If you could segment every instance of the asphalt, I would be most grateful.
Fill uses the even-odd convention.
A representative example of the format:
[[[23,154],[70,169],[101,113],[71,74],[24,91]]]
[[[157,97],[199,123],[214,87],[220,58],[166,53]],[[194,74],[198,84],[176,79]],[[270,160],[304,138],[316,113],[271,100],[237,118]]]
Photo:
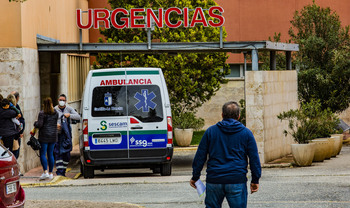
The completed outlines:
[[[40,180],[40,177],[43,172],[43,170],[41,166],[32,169],[25,173],[20,179],[20,183],[22,187],[35,187],[58,186],[81,185],[89,185],[104,184],[108,181],[108,184],[137,183],[151,182],[158,182],[160,183],[165,182],[169,182],[169,177],[154,177],[150,178],[144,177],[139,177],[130,181],[130,178],[118,178],[117,180],[105,180],[105,178],[97,178],[86,180],[76,180],[82,177],[80,171],[79,159],[78,159],[80,155],[79,150],[79,145],[75,145],[71,153],[71,162],[68,166],[66,174],[66,177],[55,175],[56,169],[53,170],[54,178],[51,180]],[[197,146],[192,146],[188,147],[174,147],[174,154],[188,153],[192,153],[194,154],[197,149]],[[188,176],[171,176],[172,180],[170,182],[177,182],[188,181]]]
[[[66,177],[60,176],[56,176],[55,173],[56,170],[54,168],[54,178],[51,180],[40,180],[39,178],[43,171],[41,166],[32,169],[27,172],[20,178],[20,182],[23,187],[42,187],[55,186],[53,187],[62,186],[77,186],[100,185],[126,184],[149,183],[170,183],[187,182],[189,179],[189,175],[182,174],[178,175],[174,174],[170,177],[155,176],[149,177],[142,177],[142,173],[139,177],[131,177],[125,174],[121,177],[110,177],[106,174],[105,177],[96,177],[92,179],[83,179],[80,173],[79,159],[79,146],[75,145],[71,153],[72,161],[69,165],[67,170]],[[263,168],[284,168],[291,167],[295,166],[292,155],[287,156],[273,161],[263,165]],[[174,155],[185,154],[192,155],[192,157],[197,149],[196,145],[189,147],[174,147]],[[108,170],[104,171],[108,174]],[[204,176],[201,180],[205,180]],[[185,164],[186,167],[190,164]],[[179,160],[178,163],[182,163]],[[132,172],[130,172],[131,176],[132,176]],[[108,177],[108,180],[105,178]]]

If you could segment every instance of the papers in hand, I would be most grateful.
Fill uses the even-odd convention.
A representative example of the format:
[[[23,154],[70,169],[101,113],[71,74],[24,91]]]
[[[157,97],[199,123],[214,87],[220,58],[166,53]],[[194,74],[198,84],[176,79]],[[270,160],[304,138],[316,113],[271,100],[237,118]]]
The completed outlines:
[[[206,188],[202,181],[200,179],[195,182],[197,192],[200,197],[204,194]]]

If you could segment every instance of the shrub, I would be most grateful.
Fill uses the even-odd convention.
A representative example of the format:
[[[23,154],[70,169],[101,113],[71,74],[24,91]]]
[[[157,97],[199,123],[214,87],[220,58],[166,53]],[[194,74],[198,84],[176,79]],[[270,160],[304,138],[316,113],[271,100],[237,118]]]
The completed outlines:
[[[186,129],[192,128],[197,130],[202,128],[204,125],[204,119],[202,118],[197,118],[194,113],[195,112],[182,112],[177,115],[175,113],[173,116],[173,125],[175,128]]]

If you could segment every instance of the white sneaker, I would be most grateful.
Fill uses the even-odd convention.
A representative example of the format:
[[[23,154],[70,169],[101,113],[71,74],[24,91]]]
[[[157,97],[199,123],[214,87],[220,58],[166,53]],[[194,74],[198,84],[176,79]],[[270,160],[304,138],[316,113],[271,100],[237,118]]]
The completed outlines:
[[[48,178],[49,178],[49,174],[48,173],[44,173],[40,176],[40,180],[44,180]]]
[[[52,172],[50,175],[49,173],[49,179],[52,180],[54,176],[53,176]]]

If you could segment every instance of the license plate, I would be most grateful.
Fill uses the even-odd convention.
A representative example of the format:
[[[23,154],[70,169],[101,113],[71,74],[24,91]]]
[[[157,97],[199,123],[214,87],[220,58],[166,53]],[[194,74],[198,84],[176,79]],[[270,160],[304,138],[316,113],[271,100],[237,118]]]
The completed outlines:
[[[6,193],[7,195],[13,193],[15,193],[17,190],[17,184],[15,183],[9,183],[7,184],[6,185]]]
[[[93,144],[96,145],[101,145],[116,144],[120,144],[122,140],[121,138],[115,137],[113,138],[93,138]]]

